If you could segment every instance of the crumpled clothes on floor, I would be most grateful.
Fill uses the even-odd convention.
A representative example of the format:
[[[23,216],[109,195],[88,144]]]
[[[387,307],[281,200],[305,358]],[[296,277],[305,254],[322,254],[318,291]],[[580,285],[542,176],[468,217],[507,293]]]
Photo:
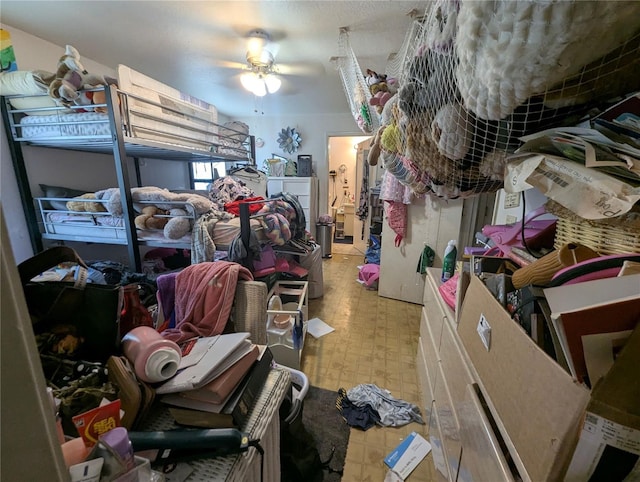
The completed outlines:
[[[379,424],[383,426],[389,426],[398,427],[413,422],[424,424],[419,407],[406,401],[394,398],[387,390],[384,390],[373,384],[360,384],[348,390],[346,394],[349,400],[357,407],[362,407],[368,404],[378,413],[380,420]]]
[[[348,398],[344,388],[340,388],[338,392],[339,396],[336,402],[336,405],[348,425],[365,431],[374,426],[380,422],[380,417],[370,404],[365,404],[359,407],[353,404]]]

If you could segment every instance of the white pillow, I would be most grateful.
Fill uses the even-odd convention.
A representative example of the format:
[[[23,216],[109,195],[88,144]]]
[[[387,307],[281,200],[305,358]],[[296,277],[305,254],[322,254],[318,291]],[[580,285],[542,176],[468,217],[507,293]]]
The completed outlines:
[[[41,71],[34,72],[30,71],[14,71],[3,73],[0,77],[0,95],[24,95],[47,94],[47,88],[41,76],[53,75],[47,72]],[[48,96],[40,96],[9,99],[11,104],[16,109],[28,109],[35,108],[54,107],[58,106],[54,100]],[[55,111],[33,111],[27,113],[30,115],[48,115],[55,114]]]

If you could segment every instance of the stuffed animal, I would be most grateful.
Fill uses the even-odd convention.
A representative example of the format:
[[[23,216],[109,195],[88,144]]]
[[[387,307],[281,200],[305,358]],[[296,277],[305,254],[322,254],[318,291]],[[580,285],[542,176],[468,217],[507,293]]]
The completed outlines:
[[[79,105],[86,105],[86,97],[80,96],[79,91],[86,86],[96,86],[105,84],[105,78],[90,74],[86,70],[80,61],[80,54],[72,45],[66,45],[65,53],[59,60],[56,73],[53,76],[43,79],[48,86],[48,94],[55,100],[61,104],[66,106]]]
[[[370,149],[368,153],[367,161],[370,166],[374,166],[377,165],[381,151],[381,142],[382,134],[386,126],[383,126],[378,129],[370,144]]]
[[[98,202],[86,201],[83,200],[87,200],[96,199],[95,193],[87,193],[80,196],[74,198],[66,203],[67,210],[71,211],[84,212],[106,212],[107,210],[103,203]]]
[[[392,95],[391,93],[384,91],[379,91],[369,100],[369,104],[376,107],[376,111],[380,114],[382,113],[384,105],[391,99]]]
[[[163,229],[168,223],[168,218],[154,216],[158,214],[166,214],[166,212],[159,209],[155,206],[148,205],[142,208],[142,213],[135,218],[134,223],[137,229],[143,230],[158,229]]]
[[[189,233],[190,229],[190,221],[186,210],[175,208],[169,211],[169,215],[176,216],[169,219],[164,228],[164,236],[169,239],[179,239]]]

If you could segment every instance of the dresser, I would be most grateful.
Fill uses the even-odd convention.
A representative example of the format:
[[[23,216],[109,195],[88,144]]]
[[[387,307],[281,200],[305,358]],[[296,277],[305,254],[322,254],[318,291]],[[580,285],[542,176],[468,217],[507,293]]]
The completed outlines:
[[[508,314],[479,278],[472,275],[457,314],[442,300],[439,291],[441,269],[429,268],[426,276],[416,365],[421,391],[428,416],[430,440],[435,467],[446,480],[457,481],[495,482],[519,480],[536,482],[562,480],[574,449],[583,413],[589,398],[588,391],[574,382],[571,376],[546,354]]]
[[[304,211],[306,220],[306,230],[312,233],[315,233],[315,226],[318,214],[318,178],[314,177],[269,177],[267,183],[268,195],[271,196],[282,192],[289,193],[297,197]]]
[[[475,381],[470,362],[456,333],[456,320],[453,310],[443,302],[438,291],[441,269],[429,268],[425,280],[424,294],[417,359],[418,377],[428,417],[430,442],[432,446],[435,467],[445,480],[506,481],[514,480],[497,438],[491,426],[490,416],[483,406],[483,402]]]

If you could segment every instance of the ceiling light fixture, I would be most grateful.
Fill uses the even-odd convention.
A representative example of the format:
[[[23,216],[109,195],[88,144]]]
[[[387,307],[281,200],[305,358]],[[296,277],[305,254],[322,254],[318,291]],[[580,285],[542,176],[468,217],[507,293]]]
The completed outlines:
[[[240,78],[242,86],[250,92],[259,97],[263,97],[268,93],[272,94],[278,91],[281,86],[281,80],[275,73],[274,57],[272,52],[268,48],[270,38],[266,32],[259,30],[251,32],[246,59],[248,63],[247,71],[242,74]]]

